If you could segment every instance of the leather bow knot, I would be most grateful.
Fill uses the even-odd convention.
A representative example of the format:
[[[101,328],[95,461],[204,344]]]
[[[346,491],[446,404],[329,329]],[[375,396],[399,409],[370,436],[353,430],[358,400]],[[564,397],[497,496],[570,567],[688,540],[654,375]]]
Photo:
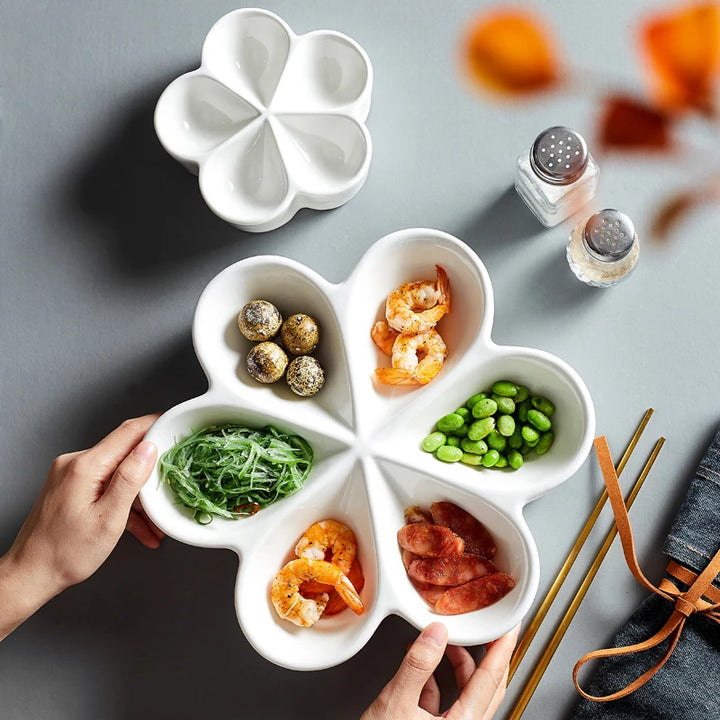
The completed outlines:
[[[675,606],[676,610],[686,617],[688,617],[692,614],[698,610],[697,606],[684,598],[683,595],[679,595],[675,601]]]

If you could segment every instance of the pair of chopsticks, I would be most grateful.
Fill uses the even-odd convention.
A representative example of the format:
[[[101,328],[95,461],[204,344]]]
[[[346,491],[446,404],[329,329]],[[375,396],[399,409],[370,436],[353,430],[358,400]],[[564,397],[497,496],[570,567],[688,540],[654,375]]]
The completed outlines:
[[[546,647],[509,715],[507,720],[518,720],[522,715],[590,586],[617,533],[617,526],[613,524],[579,588]],[[546,596],[522,637],[511,659],[508,677],[509,684],[559,591],[608,499],[607,490],[604,489]],[[655,445],[625,502],[627,509],[631,507],[666,439],[661,437]],[[646,412],[615,469],[618,477],[626,465],[653,413],[651,408]]]

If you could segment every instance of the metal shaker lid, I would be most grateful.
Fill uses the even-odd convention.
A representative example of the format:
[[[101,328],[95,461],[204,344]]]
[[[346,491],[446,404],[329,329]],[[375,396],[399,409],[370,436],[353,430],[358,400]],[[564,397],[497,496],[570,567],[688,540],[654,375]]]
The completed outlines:
[[[636,234],[634,226],[630,218],[620,211],[613,209],[604,209],[590,216],[585,224],[583,237],[585,245],[591,253],[600,260],[613,261],[621,259],[629,253],[635,240]]]
[[[559,185],[571,184],[580,178],[585,171],[588,163],[588,150],[585,141],[581,135],[574,130],[561,126],[554,126],[543,131],[535,140],[530,151],[530,163],[535,173],[543,180],[549,183]]]

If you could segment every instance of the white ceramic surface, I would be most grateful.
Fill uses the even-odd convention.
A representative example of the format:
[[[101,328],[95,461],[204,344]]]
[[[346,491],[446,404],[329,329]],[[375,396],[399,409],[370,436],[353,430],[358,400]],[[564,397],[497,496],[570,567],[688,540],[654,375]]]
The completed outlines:
[[[198,174],[201,193],[213,212],[243,230],[257,232],[274,229],[289,221],[299,208],[330,209],[345,203],[357,193],[367,177],[372,152],[370,135],[364,123],[369,111],[373,76],[370,61],[363,49],[349,37],[333,31],[317,31],[297,36],[281,18],[265,10],[250,8],[230,12],[215,23],[204,40],[201,67],[174,80],[161,95],[155,111],[155,131],[166,150],[192,172]]]
[[[385,236],[370,248],[346,282],[336,286],[294,261],[274,256],[252,257],[226,268],[210,282],[197,303],[193,329],[195,348],[210,383],[207,393],[171,409],[158,420],[147,435],[162,453],[193,430],[214,423],[238,421],[257,426],[269,423],[304,436],[314,448],[315,463],[304,489],[247,519],[231,521],[216,518],[207,526],[198,525],[154,473],[141,492],[143,505],[154,522],[171,537],[197,546],[231,548],[241,558],[236,587],[236,610],[242,630],[260,654],[282,666],[306,671],[333,666],[356,654],[388,614],[399,614],[419,629],[438,619],[446,623],[452,644],[474,645],[495,639],[519,622],[532,604],[540,577],[537,548],[521,512],[525,504],[574,475],[589,452],[596,427],[593,406],[587,389],[575,371],[553,355],[529,348],[497,346],[491,339],[493,296],[489,275],[477,255],[461,241],[437,230],[407,229]],[[498,543],[497,566],[515,578],[516,588],[493,606],[464,615],[442,616],[433,613],[412,588],[402,565],[396,537],[406,506],[441,500],[456,502],[486,524]],[[511,378],[554,400],[556,441],[548,454],[531,459],[517,472],[482,470],[458,464],[448,465],[421,451],[419,443],[439,418],[494,381]],[[290,555],[298,538],[310,524],[325,517],[345,521],[356,532],[366,584],[361,594],[367,610],[361,617],[347,611],[304,630],[278,618],[268,598],[271,580]],[[386,362],[368,335],[372,324],[383,315],[386,295],[403,282],[434,277],[434,264],[445,267],[451,282],[452,312],[436,326],[448,345],[448,359],[440,375],[423,388],[384,386],[374,380],[374,368]],[[283,313],[306,312],[319,319],[322,335],[317,354],[326,371],[327,385],[312,399],[294,396],[282,382],[267,386],[251,381],[243,365],[250,343],[237,331],[236,316],[244,304],[253,299],[270,299]]]

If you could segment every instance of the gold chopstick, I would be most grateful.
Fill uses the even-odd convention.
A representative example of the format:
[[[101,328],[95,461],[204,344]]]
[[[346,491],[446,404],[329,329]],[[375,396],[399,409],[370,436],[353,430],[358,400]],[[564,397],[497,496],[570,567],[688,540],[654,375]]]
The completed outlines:
[[[509,684],[518,667],[546,616],[560,589],[600,514],[608,498],[607,491],[604,489],[579,535],[574,545],[563,564],[541,605],[525,631],[514,652],[510,663],[507,683]],[[644,415],[639,424],[616,468],[616,473],[619,477],[628,461],[653,413],[653,409],[649,408]]]
[[[522,715],[570,624],[571,623],[618,531],[614,523],[606,538],[573,599],[570,604],[514,706],[507,720],[518,720]],[[661,437],[657,442],[644,467],[625,502],[628,511],[632,505],[666,439]]]

